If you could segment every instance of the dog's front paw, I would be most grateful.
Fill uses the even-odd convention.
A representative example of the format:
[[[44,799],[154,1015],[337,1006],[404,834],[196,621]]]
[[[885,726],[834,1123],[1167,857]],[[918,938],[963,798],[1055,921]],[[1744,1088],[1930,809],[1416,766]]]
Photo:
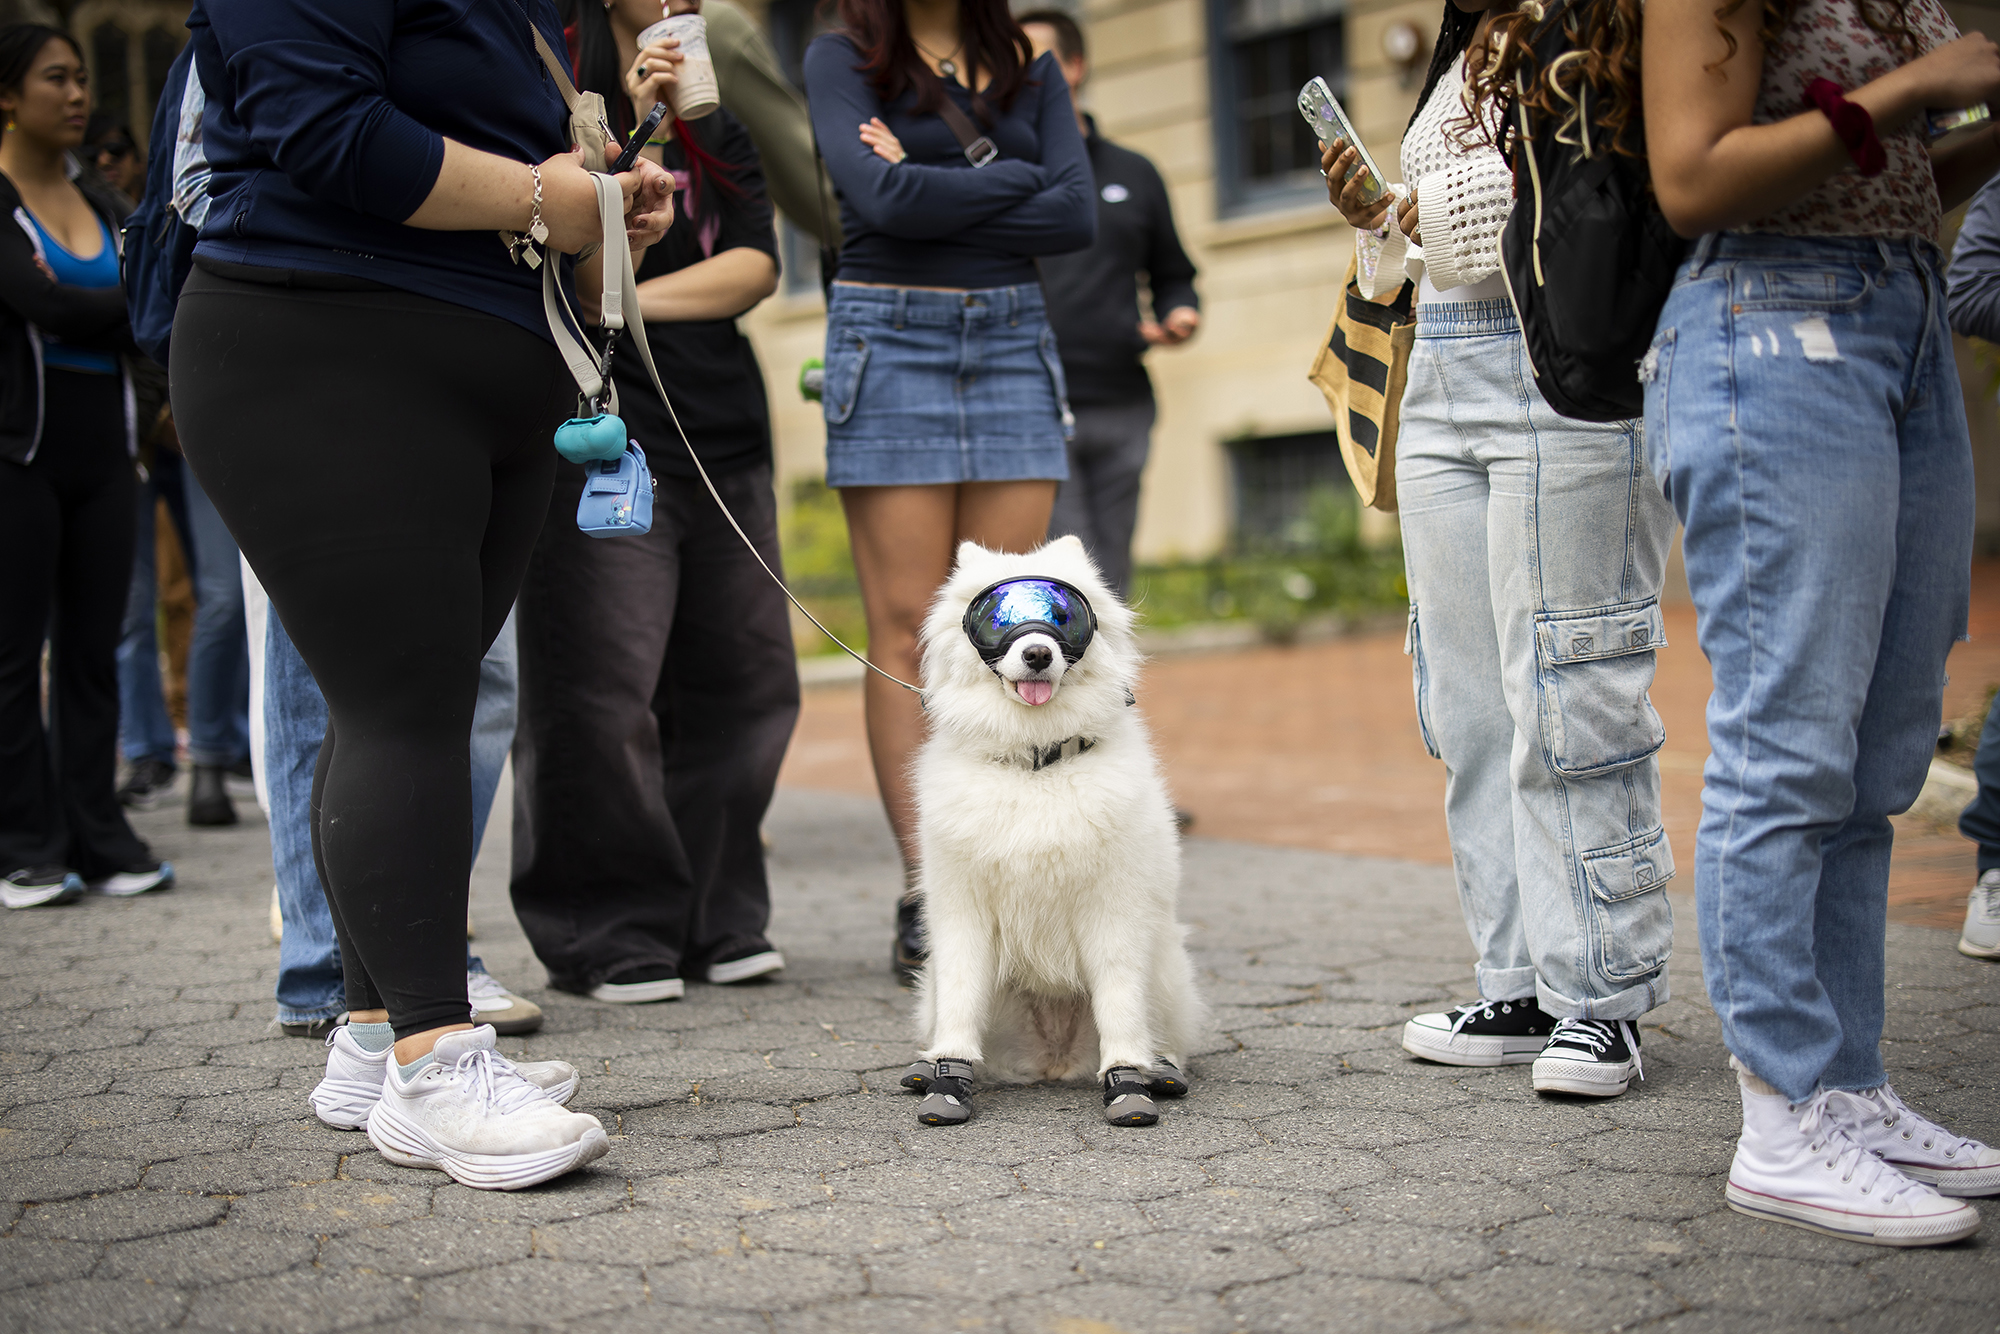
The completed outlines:
[[[1156,1098],[1170,1098],[1177,1099],[1186,1096],[1190,1088],[1189,1080],[1179,1068],[1163,1058],[1156,1058],[1145,1074],[1144,1081],[1148,1092]]]
[[[964,1124],[973,1118],[970,1086],[973,1072],[970,1062],[944,1058],[936,1062],[928,1084],[928,1088],[918,1110],[918,1119],[921,1124],[935,1126]]]
[[[1142,1072],[1132,1067],[1114,1067],[1106,1072],[1103,1082],[1104,1119],[1111,1124],[1129,1126],[1151,1126],[1159,1121],[1159,1112],[1150,1094]]]

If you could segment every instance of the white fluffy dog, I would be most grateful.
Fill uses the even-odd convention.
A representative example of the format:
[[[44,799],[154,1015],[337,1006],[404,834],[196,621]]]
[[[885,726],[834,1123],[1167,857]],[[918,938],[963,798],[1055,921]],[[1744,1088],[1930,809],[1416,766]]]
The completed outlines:
[[[1180,856],[1173,811],[1132,692],[1140,665],[1129,612],[1108,589],[1078,538],[1064,537],[1026,555],[1008,555],[965,542],[922,630],[923,672],[930,734],[913,767],[928,959],[917,989],[922,1056],[903,1083],[926,1094],[918,1119],[929,1125],[970,1120],[969,1083],[977,1065],[983,1078],[1016,1082],[1095,1073],[1103,1083],[1107,1121],[1151,1125],[1159,1115],[1151,1097],[1185,1094],[1184,1058],[1201,1025],[1201,1008],[1176,909]],[[992,584],[1039,577],[1067,584],[1087,597],[1096,628],[1079,657],[1062,629],[1027,618],[987,647],[990,665],[971,638],[967,610]]]

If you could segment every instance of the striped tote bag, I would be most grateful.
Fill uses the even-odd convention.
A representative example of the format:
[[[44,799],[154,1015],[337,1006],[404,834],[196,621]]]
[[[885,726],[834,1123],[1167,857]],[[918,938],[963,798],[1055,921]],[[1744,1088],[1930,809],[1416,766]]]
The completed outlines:
[[[1356,284],[1357,265],[1351,260],[1335,315],[1308,377],[1322,392],[1333,416],[1343,460],[1362,503],[1384,511],[1395,511],[1395,454],[1400,402],[1404,391],[1416,325],[1413,310],[1414,285],[1406,280],[1393,301],[1385,305],[1363,297]]]

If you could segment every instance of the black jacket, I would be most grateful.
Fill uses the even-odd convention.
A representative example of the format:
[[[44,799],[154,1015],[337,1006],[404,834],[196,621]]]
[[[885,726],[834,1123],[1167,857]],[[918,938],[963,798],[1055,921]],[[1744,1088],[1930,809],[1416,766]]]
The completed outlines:
[[[53,283],[36,265],[37,249],[32,227],[13,182],[0,173],[0,459],[21,465],[32,461],[40,444],[43,408],[42,330],[77,346],[122,354],[126,364],[128,447],[132,446],[131,360],[137,349],[131,341],[123,288],[87,289]],[[115,242],[121,235],[121,223],[131,207],[92,171],[79,169],[72,161],[72,177],[92,207],[108,225]]]
[[[1042,258],[1041,267],[1050,321],[1056,333],[1071,403],[1098,404],[1150,400],[1152,389],[1142,361],[1147,345],[1139,333],[1138,273],[1146,273],[1155,319],[1180,306],[1200,308],[1193,281],[1197,272],[1177,238],[1165,185],[1150,160],[1101,137],[1092,121],[1086,147],[1095,178],[1098,214],[1097,241],[1087,250]]]

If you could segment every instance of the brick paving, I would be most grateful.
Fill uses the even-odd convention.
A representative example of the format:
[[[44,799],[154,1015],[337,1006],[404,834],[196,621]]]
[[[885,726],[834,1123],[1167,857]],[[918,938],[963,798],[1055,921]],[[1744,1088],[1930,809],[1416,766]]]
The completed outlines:
[[[270,1027],[276,951],[265,931],[270,875],[262,825],[192,831],[169,809],[140,822],[183,875],[173,894],[5,915],[0,973],[0,1330],[626,1329],[1104,1334],[1310,1330],[1994,1330],[2000,1287],[2000,1227],[1943,1252],[1886,1252],[1751,1222],[1721,1207],[1736,1110],[1713,1015],[1701,1001],[1691,924],[1683,912],[1676,999],[1646,1020],[1647,1082],[1608,1105],[1536,1098],[1524,1070],[1458,1071],[1407,1060],[1396,1041],[1407,1015],[1464,996],[1470,961],[1447,870],[1424,862],[1200,838],[1189,840],[1184,908],[1217,1023],[1191,1065],[1195,1091],[1151,1130],[1106,1127],[1089,1088],[986,1090],[970,1127],[927,1130],[893,1081],[911,1054],[903,997],[883,967],[896,873],[879,809],[866,797],[787,788],[770,822],[784,981],[740,990],[692,986],[685,1002],[621,1009],[548,993],[504,902],[504,819],[474,879],[480,950],[497,973],[549,1008],[546,1032],[504,1049],[575,1061],[586,1073],[576,1105],[601,1117],[614,1136],[609,1157],[548,1187],[513,1195],[477,1192],[384,1162],[359,1135],[320,1127],[303,1106],[323,1053]],[[1960,958],[1938,930],[1891,927],[1888,1062],[1903,1093],[1967,1133],[1999,1138],[2000,969]],[[1225,660],[1184,666],[1221,692],[1246,679]]]

